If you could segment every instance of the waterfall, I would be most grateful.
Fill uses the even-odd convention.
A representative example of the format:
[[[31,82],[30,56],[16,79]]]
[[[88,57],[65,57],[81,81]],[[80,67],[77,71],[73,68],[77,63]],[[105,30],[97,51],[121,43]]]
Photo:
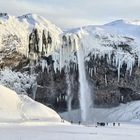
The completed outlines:
[[[35,82],[32,86],[32,97],[35,101],[37,89],[37,82]]]
[[[79,39],[78,39],[74,42],[76,43],[75,46],[76,44],[77,54],[78,63],[79,79],[80,87],[79,91],[80,95],[80,102],[81,116],[81,120],[84,122],[89,122],[91,119],[90,113],[90,109],[92,106],[91,92],[89,86],[86,76],[85,64],[84,61],[85,63],[84,58],[84,51],[82,46],[79,41]]]
[[[68,87],[67,90],[67,105],[68,111],[69,113],[72,109],[71,105],[72,101],[72,96],[71,89],[70,76],[68,72],[66,72],[66,82]]]

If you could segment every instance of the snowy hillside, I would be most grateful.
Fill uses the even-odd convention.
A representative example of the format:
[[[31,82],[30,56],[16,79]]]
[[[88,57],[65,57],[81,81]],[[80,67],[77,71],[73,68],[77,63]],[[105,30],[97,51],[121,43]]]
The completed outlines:
[[[104,25],[104,29],[109,32],[111,33],[112,31],[112,33],[121,34],[124,36],[129,36],[133,38],[138,40],[140,33],[140,28],[139,30],[140,24],[140,20],[125,20],[121,19],[121,20],[114,21],[110,23]]]
[[[46,106],[43,105],[37,102],[36,102],[27,96],[25,95],[19,95],[19,96],[13,91],[5,87],[0,85],[0,122],[15,121],[29,121],[36,120],[45,121],[60,122],[61,120],[61,119],[57,113],[51,109]]]

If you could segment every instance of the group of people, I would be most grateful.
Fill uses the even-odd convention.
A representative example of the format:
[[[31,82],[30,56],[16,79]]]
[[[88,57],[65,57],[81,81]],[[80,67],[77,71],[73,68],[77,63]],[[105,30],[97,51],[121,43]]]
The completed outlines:
[[[101,122],[97,122],[96,128],[98,126],[108,126],[109,124],[110,123]],[[112,125],[115,126],[120,126],[120,123],[117,123],[113,122]]]
[[[111,123],[99,122],[97,122],[96,127],[101,126],[109,126],[109,124],[112,124],[112,126],[120,126],[120,122],[114,123],[116,122]],[[73,124],[74,123],[71,119],[70,123]],[[81,123],[81,121],[78,121],[79,126]],[[64,123],[64,120],[63,119],[60,121]]]

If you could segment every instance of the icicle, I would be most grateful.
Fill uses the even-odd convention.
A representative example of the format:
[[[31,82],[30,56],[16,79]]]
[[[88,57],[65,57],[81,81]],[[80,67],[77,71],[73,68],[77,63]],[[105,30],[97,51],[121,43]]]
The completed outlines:
[[[130,73],[130,77],[132,74],[133,64],[132,66],[131,64]]]
[[[46,64],[45,60],[42,60],[42,71],[43,73],[46,65]]]
[[[36,97],[37,85],[37,84],[36,80],[35,82],[32,86],[32,92],[33,98],[35,101]]]
[[[90,75],[90,68],[87,67],[89,75]]]
[[[59,97],[57,97],[57,102],[59,102]]]
[[[91,77],[93,77],[93,67],[91,70]]]
[[[89,68],[89,74],[92,78],[92,73],[93,69],[91,68]]]
[[[94,65],[94,75],[96,75],[96,67]]]
[[[76,64],[74,62],[74,71],[76,71]]]
[[[107,87],[107,78],[105,73],[105,84]]]
[[[138,55],[138,67],[140,67],[140,52]]]
[[[64,46],[60,47],[60,72],[62,70],[63,64],[63,47]]]
[[[121,65],[121,61],[119,59],[119,61],[118,64],[119,62],[118,67],[118,83],[120,80],[120,73]]]
[[[39,37],[39,41],[38,45],[39,49],[39,52],[42,52],[43,43],[42,42],[42,34],[43,34],[42,30],[39,30],[38,33]]]
[[[49,73],[49,71],[50,67],[48,65],[47,69],[47,73]]]

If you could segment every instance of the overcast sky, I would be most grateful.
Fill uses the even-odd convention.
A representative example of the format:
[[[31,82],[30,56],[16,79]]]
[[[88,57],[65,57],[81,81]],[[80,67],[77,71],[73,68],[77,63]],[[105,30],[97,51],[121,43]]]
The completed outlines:
[[[17,15],[15,16],[22,15],[28,13],[35,13],[39,15],[43,16],[50,20],[62,28],[71,28],[80,26],[84,25],[97,24],[103,24],[113,20],[125,18],[123,19],[140,19],[140,0],[0,0],[0,8],[1,12],[6,12],[12,15]]]

